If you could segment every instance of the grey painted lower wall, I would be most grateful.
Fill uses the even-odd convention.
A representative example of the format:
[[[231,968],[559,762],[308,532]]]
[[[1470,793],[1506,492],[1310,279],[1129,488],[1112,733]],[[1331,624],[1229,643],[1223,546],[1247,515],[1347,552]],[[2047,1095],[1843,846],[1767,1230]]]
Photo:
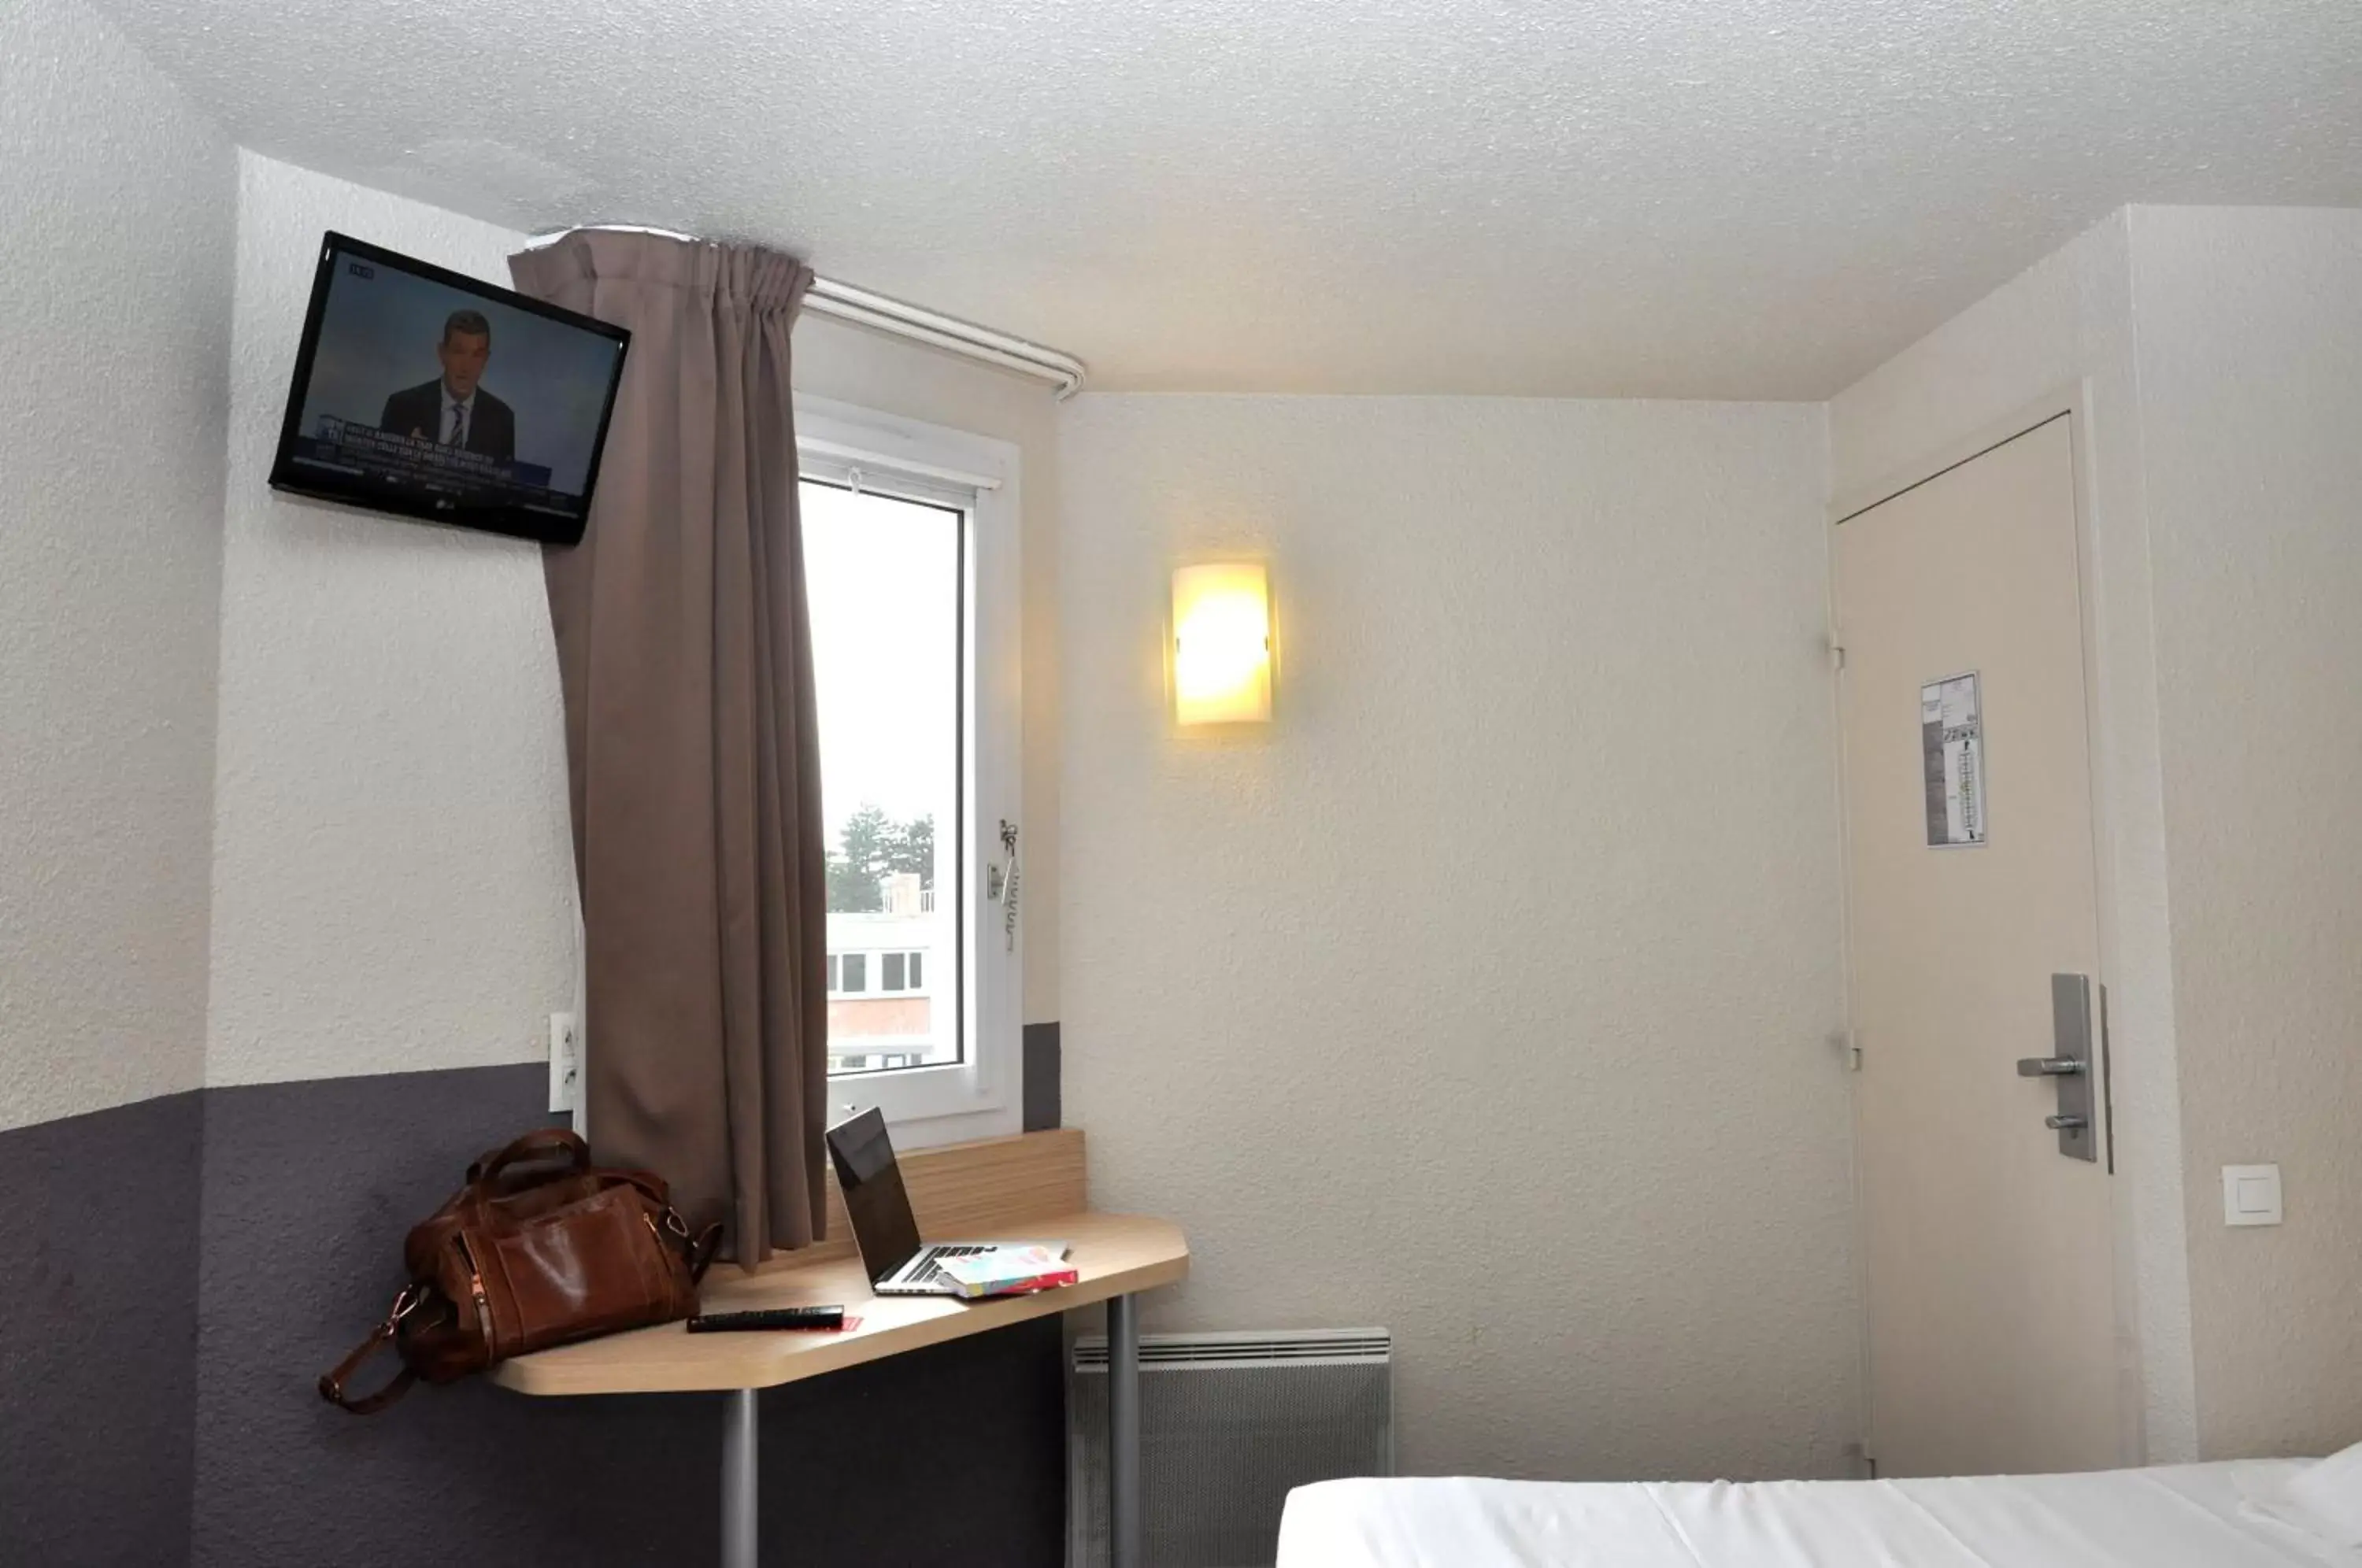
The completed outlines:
[[[317,1568],[398,1562],[699,1563],[718,1552],[719,1397],[534,1400],[482,1385],[418,1389],[384,1415],[356,1419],[323,1404],[313,1380],[378,1320],[399,1285],[403,1231],[447,1196],[474,1155],[541,1121],[546,1073],[535,1066],[215,1089],[205,1106],[193,1562],[210,1568]],[[994,1563],[1054,1565],[1064,1561],[1064,1400],[1058,1326],[1050,1320],[766,1394],[763,1408],[763,1517],[780,1560],[810,1568],[972,1561],[976,1541],[992,1541]]]
[[[196,1361],[201,1097],[183,1093],[0,1133],[0,1209],[10,1231],[0,1265],[0,1563],[84,1568],[176,1562],[184,1557],[190,1497]]]
[[[374,1568],[395,1562],[566,1563],[586,1568],[708,1562],[718,1554],[719,1397],[533,1400],[480,1384],[418,1389],[384,1415],[356,1419],[322,1403],[314,1381],[378,1320],[399,1285],[402,1234],[455,1187],[469,1160],[546,1118],[546,1071],[539,1065],[211,1089],[0,1133],[0,1210],[16,1229],[0,1275],[0,1565],[50,1568]],[[762,1441],[765,1535],[780,1560],[815,1568],[979,1561],[1017,1568],[1064,1562],[1065,1424],[1060,1326],[1046,1320],[765,1394]],[[1028,1028],[1028,1127],[1058,1124],[1055,1024]]]

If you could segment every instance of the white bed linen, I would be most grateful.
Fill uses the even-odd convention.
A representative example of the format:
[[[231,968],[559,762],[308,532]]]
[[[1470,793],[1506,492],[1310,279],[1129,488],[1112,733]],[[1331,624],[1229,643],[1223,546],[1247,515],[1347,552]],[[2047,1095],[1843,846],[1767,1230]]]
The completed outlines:
[[[1289,1496],[1281,1529],[1277,1568],[2362,1568],[2362,1554],[2305,1530],[2266,1507],[2311,1461],[2257,1461],[2068,1475],[1880,1481],[1680,1484],[1561,1484],[1454,1478],[1337,1481],[1301,1487]]]

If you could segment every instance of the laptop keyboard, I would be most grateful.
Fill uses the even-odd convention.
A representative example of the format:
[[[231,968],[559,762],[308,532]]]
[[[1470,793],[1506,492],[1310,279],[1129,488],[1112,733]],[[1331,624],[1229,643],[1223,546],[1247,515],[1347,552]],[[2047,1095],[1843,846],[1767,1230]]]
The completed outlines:
[[[911,1286],[932,1285],[946,1278],[942,1270],[935,1266],[936,1259],[970,1256],[987,1252],[989,1248],[980,1245],[938,1245],[927,1249],[918,1268],[905,1275],[901,1283]]]

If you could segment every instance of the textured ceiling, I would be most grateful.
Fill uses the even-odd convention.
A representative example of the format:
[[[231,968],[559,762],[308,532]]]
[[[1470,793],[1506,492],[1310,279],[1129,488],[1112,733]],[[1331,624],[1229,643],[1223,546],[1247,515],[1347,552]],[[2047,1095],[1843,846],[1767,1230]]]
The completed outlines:
[[[2354,0],[1575,0],[1504,5],[1474,0],[97,0],[245,144],[265,153],[533,232],[604,220],[765,240],[803,253],[824,272],[1080,353],[1102,387],[1821,398],[2125,200],[2362,204],[2362,5]]]

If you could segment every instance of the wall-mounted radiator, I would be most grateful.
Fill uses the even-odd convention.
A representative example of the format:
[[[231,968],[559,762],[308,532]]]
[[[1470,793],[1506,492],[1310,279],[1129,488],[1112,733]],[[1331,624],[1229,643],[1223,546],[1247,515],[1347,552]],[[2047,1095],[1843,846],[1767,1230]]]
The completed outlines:
[[[1145,1560],[1155,1568],[1271,1568],[1286,1494],[1296,1485],[1322,1479],[1391,1474],[1393,1464],[1391,1337],[1385,1329],[1278,1332],[1234,1332],[1142,1336],[1142,1449]],[[1085,1336],[1075,1343],[1069,1401],[1069,1563],[1072,1568],[1104,1568],[1109,1561],[1107,1344],[1103,1336]]]

